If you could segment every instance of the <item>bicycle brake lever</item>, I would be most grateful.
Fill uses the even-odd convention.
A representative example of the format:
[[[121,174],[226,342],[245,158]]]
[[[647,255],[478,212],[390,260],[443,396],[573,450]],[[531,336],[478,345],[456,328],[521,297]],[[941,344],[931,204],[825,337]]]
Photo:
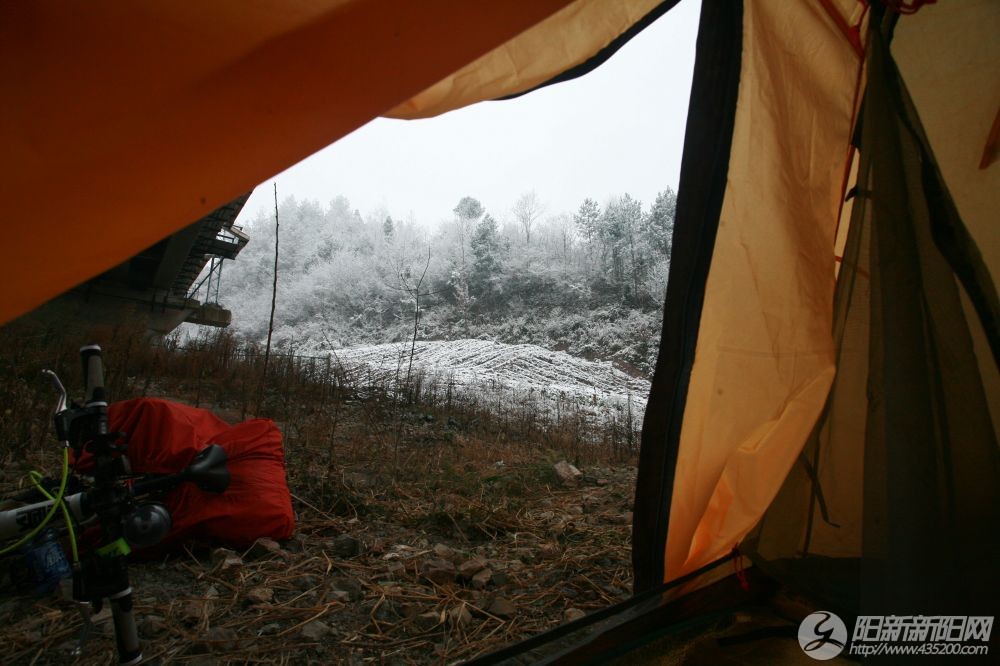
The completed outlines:
[[[67,391],[55,372],[44,368],[41,373],[48,375],[51,379],[59,393],[55,413],[63,412],[68,406],[68,396]]]

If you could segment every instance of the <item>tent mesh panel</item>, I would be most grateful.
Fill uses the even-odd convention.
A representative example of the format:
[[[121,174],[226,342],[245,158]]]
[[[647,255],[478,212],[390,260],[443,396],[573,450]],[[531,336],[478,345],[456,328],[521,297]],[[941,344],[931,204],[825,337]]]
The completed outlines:
[[[976,257],[953,252],[942,244],[963,230],[886,45],[887,27],[872,30],[868,83],[863,112],[857,193],[835,298],[834,335],[838,350],[838,374],[817,427],[768,512],[743,546],[759,567],[826,608],[845,615],[994,614],[1000,554],[1000,455],[969,330],[969,324],[989,329],[990,305],[976,308],[981,321],[968,321],[961,305],[961,291],[995,293],[992,281],[979,267],[971,272],[963,263]],[[969,274],[980,276],[976,285],[968,282]]]

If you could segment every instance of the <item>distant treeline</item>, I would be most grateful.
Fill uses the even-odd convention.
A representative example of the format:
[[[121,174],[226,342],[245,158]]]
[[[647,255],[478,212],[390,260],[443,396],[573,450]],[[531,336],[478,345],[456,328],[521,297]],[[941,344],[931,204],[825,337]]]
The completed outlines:
[[[415,311],[419,303],[419,339],[490,338],[505,342],[529,342],[590,357],[616,359],[648,374],[654,361],[668,268],[676,197],[669,187],[647,208],[626,193],[602,204],[587,198],[574,213],[550,213],[535,192],[524,193],[507,211],[488,211],[471,195],[458,200],[449,220],[432,229],[376,211],[364,216],[340,195],[326,205],[287,198],[280,206],[280,249],[275,338],[278,347],[315,351],[359,345],[408,340],[414,333]],[[236,261],[225,264],[220,301],[233,310],[235,329],[255,340],[265,336],[269,311],[274,245],[274,216],[263,212],[247,224],[251,242]]]

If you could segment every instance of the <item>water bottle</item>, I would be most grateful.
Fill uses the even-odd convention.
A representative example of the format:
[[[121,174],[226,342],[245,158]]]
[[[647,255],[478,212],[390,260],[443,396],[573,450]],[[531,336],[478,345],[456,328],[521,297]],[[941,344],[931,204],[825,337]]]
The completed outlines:
[[[52,592],[59,584],[61,580],[71,577],[71,569],[64,552],[58,540],[56,531],[50,527],[42,531],[26,548],[24,554],[25,563],[35,590],[38,594],[47,594]]]

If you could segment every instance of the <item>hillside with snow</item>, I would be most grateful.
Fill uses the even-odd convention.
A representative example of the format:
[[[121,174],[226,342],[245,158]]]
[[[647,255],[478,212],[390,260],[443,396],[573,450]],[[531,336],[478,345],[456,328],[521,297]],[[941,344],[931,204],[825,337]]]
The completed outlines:
[[[413,351],[412,372],[410,368],[410,343],[396,343],[357,347],[328,352],[356,383],[375,382],[395,383],[396,378],[404,379],[408,372],[419,374],[425,384],[440,390],[471,392],[488,402],[510,405],[526,398],[538,403],[543,410],[555,414],[561,410],[572,409],[593,415],[602,415],[610,411],[627,411],[637,419],[643,411],[651,383],[645,379],[633,377],[606,361],[591,361],[531,344],[506,344],[486,340],[465,339],[461,340],[417,342]]]

